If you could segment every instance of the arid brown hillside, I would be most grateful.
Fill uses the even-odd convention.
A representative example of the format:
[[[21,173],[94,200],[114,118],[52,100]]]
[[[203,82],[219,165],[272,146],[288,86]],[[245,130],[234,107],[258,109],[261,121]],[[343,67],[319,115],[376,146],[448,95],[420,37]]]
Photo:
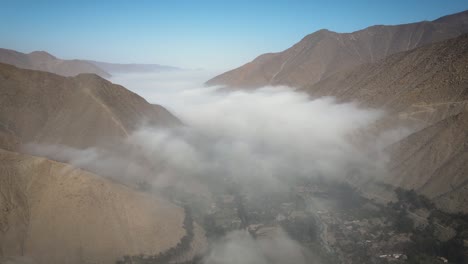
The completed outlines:
[[[115,263],[117,259],[125,255],[155,255],[176,246],[188,232],[183,224],[187,216],[183,209],[172,204],[160,197],[136,191],[128,187],[69,165],[37,157],[0,150],[0,256],[19,256],[31,258],[37,264],[60,263]],[[206,244],[203,231],[196,225],[194,234],[190,247],[185,250],[188,257],[200,254]]]
[[[383,107],[391,111],[408,111],[409,117],[421,116],[425,112],[434,113],[436,109],[447,111],[443,106],[453,105],[452,109],[465,107],[459,103],[468,99],[468,33],[456,38],[418,48],[410,51],[398,53],[377,62],[363,65],[352,69],[335,74],[313,85],[306,86],[302,89],[313,96],[334,96],[343,101],[358,101],[372,107]]]
[[[121,139],[143,124],[147,124],[155,126],[169,126],[179,124],[179,120],[162,107],[150,104],[141,97],[119,85],[116,85],[93,74],[81,74],[75,77],[64,77],[50,73],[38,71],[19,69],[10,65],[0,64],[0,139],[10,135],[18,139],[23,143],[33,142],[51,144],[61,144],[78,148],[97,146],[116,139]]]
[[[64,60],[57,58],[46,52],[42,51],[35,51],[28,54],[23,53],[12,50],[4,49],[0,49],[0,63],[10,64],[20,68],[45,71],[64,76],[75,76],[82,73],[91,73],[96,74],[102,77],[110,77],[110,74],[92,63],[82,60]]]
[[[456,37],[468,31],[468,11],[440,18],[430,22],[426,21],[408,24],[392,26],[377,25],[358,31],[350,33],[338,33],[325,30],[321,30],[307,36],[290,48],[282,52],[265,54],[261,55],[254,60],[238,68],[222,74],[208,81],[206,85],[223,85],[233,87],[258,87],[268,85],[287,85],[297,87],[313,84],[337,72],[362,64],[376,61],[394,53],[410,50],[424,45]]]
[[[468,137],[468,111],[465,111],[449,117],[411,135],[393,146],[394,158],[390,167],[392,177],[388,179],[389,183],[409,189],[414,189],[419,192],[434,200],[439,207],[449,211],[455,212],[460,211],[468,212]]]
[[[393,185],[415,190],[431,198],[444,210],[468,212],[468,173],[468,150],[468,34],[459,37],[390,56],[377,62],[359,66],[353,69],[335,74],[313,85],[305,87],[304,90],[314,96],[334,96],[343,101],[357,101],[367,106],[386,109],[393,119],[419,125],[422,129],[410,135],[391,147],[389,151],[392,155],[390,177],[385,180]]]

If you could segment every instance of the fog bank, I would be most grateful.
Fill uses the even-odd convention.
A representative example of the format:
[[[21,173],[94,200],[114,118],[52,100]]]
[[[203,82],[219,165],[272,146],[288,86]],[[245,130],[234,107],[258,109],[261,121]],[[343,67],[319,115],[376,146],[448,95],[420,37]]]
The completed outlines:
[[[204,263],[209,264],[235,264],[239,263],[248,264],[278,264],[289,263],[300,264],[311,263],[306,261],[306,250],[298,242],[291,240],[280,228],[268,237],[255,240],[245,231],[235,231],[227,234],[225,238],[214,246],[210,254],[204,259]]]
[[[124,182],[144,183],[157,190],[168,186],[187,185],[194,182],[205,184],[213,180],[236,182],[243,191],[257,193],[287,190],[289,182],[297,178],[311,178],[315,177],[338,180],[351,176],[374,177],[384,174],[387,158],[382,149],[400,135],[397,131],[387,131],[380,136],[365,134],[366,129],[385,114],[381,110],[360,108],[356,103],[337,103],[332,97],[312,98],[289,87],[264,87],[253,91],[237,90],[218,92],[216,87],[203,87],[201,83],[209,77],[208,73],[193,71],[177,71],[164,73],[124,75],[113,77],[112,81],[122,84],[152,102],[166,107],[182,120],[185,126],[165,129],[143,126],[133,133],[119,146],[114,149],[93,149],[79,150],[61,146],[30,144],[26,145],[27,152],[66,162]],[[229,234],[210,251],[205,263],[305,263],[301,247],[281,232],[271,239],[255,240],[245,233],[240,231]],[[208,184],[208,193],[218,186]]]

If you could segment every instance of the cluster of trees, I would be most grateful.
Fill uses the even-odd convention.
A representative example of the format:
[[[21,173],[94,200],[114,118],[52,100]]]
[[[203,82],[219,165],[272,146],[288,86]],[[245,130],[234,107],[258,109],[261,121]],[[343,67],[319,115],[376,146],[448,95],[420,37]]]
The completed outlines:
[[[241,221],[241,226],[242,228],[246,228],[247,227],[249,223],[248,214],[245,207],[244,208],[245,199],[243,195],[239,193],[236,193],[234,197],[234,200],[237,208],[237,212],[238,216]]]
[[[344,182],[336,182],[330,186],[330,195],[337,200],[338,204],[342,209],[346,210],[355,209],[361,207],[366,201],[356,189],[348,183]]]
[[[282,228],[287,232],[290,237],[297,241],[305,243],[312,242],[317,240],[319,234],[316,221],[310,214],[305,217],[298,217],[291,219],[287,219],[281,223]]]
[[[199,256],[197,256],[191,260],[184,262],[176,263],[179,264],[198,264],[202,263],[203,257]]]
[[[403,204],[412,210],[423,208],[428,209],[434,209],[435,207],[433,203],[426,197],[418,194],[413,189],[409,190],[407,190],[403,189],[399,187],[395,189],[396,196],[397,194],[398,202],[399,204]]]
[[[387,213],[393,214],[394,229],[400,232],[411,233],[411,242],[407,246],[405,252],[408,256],[408,263],[420,263],[427,262],[431,259],[440,256],[447,258],[450,263],[466,263],[467,259],[464,253],[463,240],[463,231],[468,229],[468,216],[465,214],[450,214],[439,210],[435,206],[428,198],[418,194],[413,190],[405,190],[398,187],[395,191],[397,195],[398,201],[389,205]],[[422,229],[414,229],[412,220],[408,216],[406,212],[422,208],[430,211],[430,215],[428,219],[429,225]],[[440,241],[435,235],[435,223],[437,223],[454,228],[457,232],[456,236],[447,241]]]
[[[468,259],[466,257],[464,253],[463,241],[460,237],[455,237],[447,241],[441,241],[436,238],[432,235],[432,231],[427,231],[423,230],[414,233],[411,237],[412,242],[406,248],[406,254],[408,255],[410,263],[423,263],[418,261],[422,258],[431,256],[429,257],[435,258],[440,256],[444,257],[449,260],[450,263],[461,263],[459,264],[467,263]]]
[[[184,236],[177,245],[164,252],[154,255],[146,255],[142,254],[133,256],[126,255],[116,262],[116,264],[158,264],[169,263],[169,261],[190,249],[190,245],[193,239],[194,235],[194,229],[192,213],[189,207],[185,207],[185,216],[183,224],[183,228],[186,230],[186,234]]]
[[[204,218],[203,222],[203,226],[205,230],[207,236],[213,238],[219,238],[225,235],[227,231],[222,227],[216,224],[216,223],[215,219],[213,215],[206,215]]]

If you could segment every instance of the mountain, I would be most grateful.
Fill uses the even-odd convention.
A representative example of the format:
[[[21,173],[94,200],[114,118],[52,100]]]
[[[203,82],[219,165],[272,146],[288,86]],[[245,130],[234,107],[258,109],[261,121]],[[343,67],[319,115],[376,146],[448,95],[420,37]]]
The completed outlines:
[[[125,138],[142,125],[165,127],[177,126],[181,124],[179,120],[161,106],[151,104],[139,96],[94,74],[80,74],[74,77],[65,77],[47,72],[23,69],[0,63],[0,252],[3,257],[0,261],[17,261],[21,263],[113,263],[125,256],[157,256],[166,252],[178,253],[171,260],[182,262],[192,260],[206,249],[206,240],[203,229],[194,222],[186,210],[169,202],[157,194],[146,192],[132,188],[138,180],[136,176],[124,184],[116,181],[118,172],[108,169],[105,177],[86,170],[45,158],[14,152],[21,150],[24,143],[37,143],[53,146],[59,146],[66,151],[68,147],[82,149],[91,148],[115,149],[125,144]],[[138,160],[140,166],[147,165],[147,160]],[[147,171],[152,177],[153,167],[148,166]],[[132,161],[125,160],[128,164],[122,166],[133,167]]]
[[[89,60],[88,62],[98,67],[103,70],[112,74],[116,73],[133,73],[150,72],[171,71],[178,70],[182,70],[176,67],[156,64],[123,64],[113,63],[94,61]]]
[[[389,147],[388,151],[391,155],[390,176],[384,180],[395,186],[413,189],[430,198],[444,210],[468,212],[468,181],[467,168],[468,116],[468,34],[455,38],[424,46],[408,51],[395,54],[376,62],[358,66],[335,74],[319,82],[301,89],[314,97],[325,96],[335,96],[340,101],[357,101],[366,106],[386,109],[389,116],[409,124],[418,124],[419,128],[407,137]]]
[[[387,56],[398,52],[410,50],[425,45],[456,37],[468,31],[468,10],[457,14],[447,16],[431,21],[426,21],[415,23],[392,26],[375,25],[352,33],[338,33],[326,30],[321,30],[307,36],[290,48],[282,52],[265,54],[261,55],[254,60],[238,68],[219,75],[206,82],[207,85],[220,85],[232,87],[246,88],[259,87],[267,85],[286,85],[296,87],[313,84],[333,74],[365,63],[374,62]]]
[[[111,63],[88,60],[64,60],[57,58],[50,54],[44,51],[35,51],[27,54],[11,50],[0,48],[0,63],[10,64],[19,68],[43,71],[54,73],[63,76],[75,76],[84,73],[90,73],[98,75],[104,78],[111,77],[111,74],[130,73],[156,72],[167,71],[182,70],[179,68],[165,65],[153,64],[138,64],[134,63],[128,64]]]
[[[468,108],[464,111],[448,117],[438,122],[412,134],[391,147],[394,157],[390,166],[392,177],[386,180],[391,184],[409,189],[413,189],[422,194],[432,199],[439,207],[452,212],[468,212],[468,175],[465,173],[468,172]]]
[[[50,144],[60,144],[78,148],[84,148],[97,146],[111,142],[116,139],[122,139],[143,124],[155,126],[171,126],[180,124],[179,120],[161,106],[148,103],[145,99],[119,85],[114,84],[94,74],[83,74],[73,77],[64,77],[46,72],[21,69],[5,64],[0,64],[0,143],[2,136],[16,137],[21,143],[32,142]]]
[[[35,51],[27,54],[19,52],[13,50],[3,49],[0,48],[0,63],[10,64],[19,68],[36,70],[49,72],[64,76],[75,76],[82,73],[91,73],[96,74],[102,77],[110,77],[110,74],[93,64],[83,60],[63,60],[55,57],[47,52],[41,51]]]
[[[185,223],[192,220],[182,209],[155,195],[136,191],[126,186],[69,165],[37,157],[0,150],[0,208],[0,251],[2,256],[30,258],[37,264],[56,263],[114,263],[125,255],[155,255],[173,248],[179,248],[179,255],[190,254],[199,254],[206,243],[203,232],[199,226],[195,225],[194,230],[189,230]],[[189,244],[182,249],[179,242],[190,233]]]
[[[468,100],[468,70],[467,66],[468,56],[468,33],[459,37],[408,51],[395,54],[376,62],[358,66],[352,69],[337,73],[317,83],[305,86],[301,89],[315,97],[322,96],[333,96],[342,101],[358,101],[370,107],[384,108],[389,111],[398,112],[408,111],[409,117],[422,117],[423,112],[433,115],[437,110],[446,111],[451,109],[443,107],[451,105],[452,110],[465,107],[460,102]]]

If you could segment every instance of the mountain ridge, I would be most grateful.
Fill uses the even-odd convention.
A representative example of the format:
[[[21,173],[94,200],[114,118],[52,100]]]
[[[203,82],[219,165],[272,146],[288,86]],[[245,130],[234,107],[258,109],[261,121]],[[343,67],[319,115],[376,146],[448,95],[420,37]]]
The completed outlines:
[[[314,84],[305,86],[299,90],[309,93],[312,97],[333,96],[342,101],[357,101],[369,107],[383,107],[390,111],[401,111],[415,103],[424,103],[429,104],[441,101],[459,101],[468,100],[468,93],[466,89],[468,82],[468,71],[465,66],[468,55],[468,33],[459,37],[424,46],[415,49],[394,54],[376,62],[359,65],[353,68],[336,73]]]
[[[71,77],[86,73],[95,74],[104,78],[110,78],[112,74],[133,73],[159,72],[164,71],[172,71],[183,70],[180,68],[166,65],[154,64],[130,63],[114,63],[97,61],[93,60],[73,59],[67,60],[59,58],[45,51],[35,51],[28,53],[24,53],[9,49],[0,48],[0,63],[10,64],[19,68],[26,69],[43,71],[53,73],[67,77]]]
[[[368,62],[374,62],[389,55],[458,36],[468,31],[468,10],[456,14],[448,15],[432,21],[425,21],[399,25],[383,26],[377,25],[349,33],[338,33],[323,29],[306,36],[300,41],[282,52],[262,54],[252,61],[240,67],[217,76],[207,81],[206,85],[217,85],[241,88],[255,88],[267,85],[285,85],[297,87],[313,84],[337,72]]]
[[[108,168],[98,172],[82,166],[65,164],[59,161],[32,155],[25,144],[30,143],[40,146],[58,146],[62,149],[85,150],[98,148],[116,152],[120,146],[125,153],[132,151],[125,144],[125,139],[134,131],[145,125],[166,128],[182,125],[180,121],[162,106],[151,104],[138,95],[95,74],[83,73],[73,77],[66,77],[43,71],[21,69],[12,65],[0,63],[0,175],[0,254],[9,257],[25,256],[38,263],[114,263],[125,255],[149,255],[154,256],[180,247],[181,240],[189,242],[179,253],[184,261],[189,261],[203,252],[207,246],[203,229],[194,222],[192,230],[188,230],[183,223],[191,220],[183,209],[155,193],[144,192],[135,186],[139,180],[135,167],[145,164],[146,160],[126,160],[124,167],[133,178],[127,180],[121,179],[122,172]],[[154,177],[150,166],[145,176]],[[92,159],[99,165],[106,162]],[[190,240],[184,238],[190,233]]]
[[[145,124],[152,126],[176,126],[182,124],[179,120],[164,108],[158,105],[152,105],[138,95],[119,85],[114,84],[94,74],[80,74],[74,77],[65,77],[46,72],[22,69],[6,64],[0,64],[0,82],[3,86],[0,90],[0,123],[4,129],[9,131],[23,143],[29,142],[66,145],[71,147],[82,148],[97,146],[103,143],[123,138],[136,129]]]
[[[468,212],[467,202],[468,198],[468,179],[466,173],[468,130],[468,33],[458,37],[420,47],[415,49],[394,54],[373,63],[369,63],[336,73],[314,84],[298,89],[314,97],[333,96],[340,102],[358,102],[365,107],[385,109],[388,115],[387,119],[381,121],[384,127],[395,125],[413,125],[413,132],[388,148],[387,152],[390,156],[389,175],[384,181],[398,187],[413,189],[429,198],[442,209],[454,212]]]
[[[153,64],[131,63],[113,63],[105,62],[90,60],[85,60],[88,62],[95,65],[100,68],[112,74],[125,73],[134,73],[153,72],[168,71],[172,71],[183,70],[177,67],[165,65],[157,64]]]
[[[105,78],[111,76],[109,73],[90,63],[83,60],[66,60],[60,59],[44,51],[34,51],[30,53],[23,53],[13,50],[0,48],[0,63],[10,64],[19,68],[44,71],[49,72],[68,77],[69,76],[75,76],[81,73],[93,73]]]

